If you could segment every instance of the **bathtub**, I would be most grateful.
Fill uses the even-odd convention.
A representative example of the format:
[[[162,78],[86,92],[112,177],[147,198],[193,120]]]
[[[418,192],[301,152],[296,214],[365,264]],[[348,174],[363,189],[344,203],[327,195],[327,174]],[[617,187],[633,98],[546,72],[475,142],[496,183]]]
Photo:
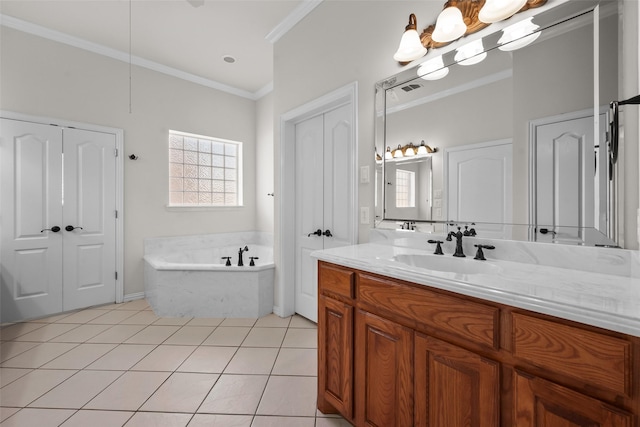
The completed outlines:
[[[192,236],[153,238],[144,240],[144,274],[145,296],[156,315],[166,317],[206,317],[213,318],[236,317],[255,318],[265,316],[273,311],[274,283],[273,243],[271,234],[259,232],[240,232]],[[239,248],[246,246],[249,250],[243,253],[244,266],[237,266]],[[232,266],[226,266],[222,257],[231,257]],[[250,257],[259,257],[254,261],[256,266],[250,266]]]

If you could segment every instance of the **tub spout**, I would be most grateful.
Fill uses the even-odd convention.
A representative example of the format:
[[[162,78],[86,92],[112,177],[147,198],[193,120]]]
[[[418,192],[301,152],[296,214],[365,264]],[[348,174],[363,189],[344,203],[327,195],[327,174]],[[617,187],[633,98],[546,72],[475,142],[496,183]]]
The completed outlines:
[[[244,248],[240,248],[239,250],[238,257],[238,264],[237,264],[240,268],[240,266],[244,266],[243,259],[243,252],[249,251],[248,247],[246,245]]]

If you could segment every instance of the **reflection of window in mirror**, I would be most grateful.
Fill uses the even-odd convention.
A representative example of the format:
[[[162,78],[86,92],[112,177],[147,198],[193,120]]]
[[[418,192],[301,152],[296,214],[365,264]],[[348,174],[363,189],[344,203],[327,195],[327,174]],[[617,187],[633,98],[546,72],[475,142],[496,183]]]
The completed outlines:
[[[412,208],[415,207],[415,172],[400,169],[396,169],[396,207]]]

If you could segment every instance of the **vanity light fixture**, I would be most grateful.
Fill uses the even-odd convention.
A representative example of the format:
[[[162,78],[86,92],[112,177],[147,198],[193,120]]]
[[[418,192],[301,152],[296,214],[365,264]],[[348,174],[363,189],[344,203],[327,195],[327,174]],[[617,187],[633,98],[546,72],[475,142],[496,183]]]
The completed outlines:
[[[393,155],[391,151],[390,147],[387,146],[384,158],[388,160],[393,158]]]
[[[504,28],[502,37],[498,41],[498,49],[505,51],[513,51],[526,46],[534,42],[540,35],[542,31],[535,31],[540,27],[532,22],[533,17]]]
[[[473,65],[479,63],[484,60],[487,56],[487,52],[485,52],[483,44],[482,39],[478,39],[467,44],[457,49],[456,54],[454,58],[457,63],[464,66]]]
[[[438,16],[436,23],[425,28],[419,36],[417,32],[417,20],[414,14],[410,14],[409,23],[405,28],[399,47],[394,55],[394,59],[402,64],[410,62],[420,58],[425,55],[428,49],[441,47],[466,35],[474,33],[486,27],[492,23],[508,18],[517,13],[544,5],[548,0],[447,0],[442,11]],[[482,12],[482,19],[479,17]]]
[[[440,43],[445,43],[453,41],[459,38],[465,34],[467,30],[467,26],[464,21],[462,13],[460,9],[453,6],[451,6],[444,9],[439,15],[437,19],[435,28],[431,36],[434,41]]]
[[[394,55],[394,60],[403,63],[412,61],[425,55],[427,51],[427,48],[423,46],[417,31],[417,21],[414,14],[410,14],[409,20],[409,24],[406,26],[398,49]]]
[[[417,150],[417,155],[425,155],[433,153],[437,151],[437,148],[433,148],[426,144],[424,140],[422,140],[420,145]]]
[[[440,55],[421,64],[418,69],[417,73],[420,78],[427,80],[438,80],[444,78],[449,72],[449,68],[444,66],[443,57]]]
[[[479,13],[478,18],[480,21],[488,24],[498,22],[506,19],[512,16],[523,8],[527,2],[527,0],[487,0]]]
[[[409,145],[405,146],[403,150],[405,158],[406,157],[412,157],[416,155],[416,150],[413,144],[411,142]]]
[[[393,151],[393,158],[400,158],[404,157],[404,156],[401,145],[399,144],[397,149]]]

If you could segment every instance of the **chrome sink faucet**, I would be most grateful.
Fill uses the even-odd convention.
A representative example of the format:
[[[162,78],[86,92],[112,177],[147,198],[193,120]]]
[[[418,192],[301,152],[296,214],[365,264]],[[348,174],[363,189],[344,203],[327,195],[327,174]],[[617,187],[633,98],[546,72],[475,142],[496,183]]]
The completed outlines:
[[[456,237],[456,246],[455,251],[453,255],[455,257],[464,257],[466,256],[463,251],[462,243],[462,239],[465,234],[461,231],[461,227],[457,226],[458,231],[456,232],[452,232],[454,231],[449,232],[446,239],[448,241],[452,241],[452,237]]]

